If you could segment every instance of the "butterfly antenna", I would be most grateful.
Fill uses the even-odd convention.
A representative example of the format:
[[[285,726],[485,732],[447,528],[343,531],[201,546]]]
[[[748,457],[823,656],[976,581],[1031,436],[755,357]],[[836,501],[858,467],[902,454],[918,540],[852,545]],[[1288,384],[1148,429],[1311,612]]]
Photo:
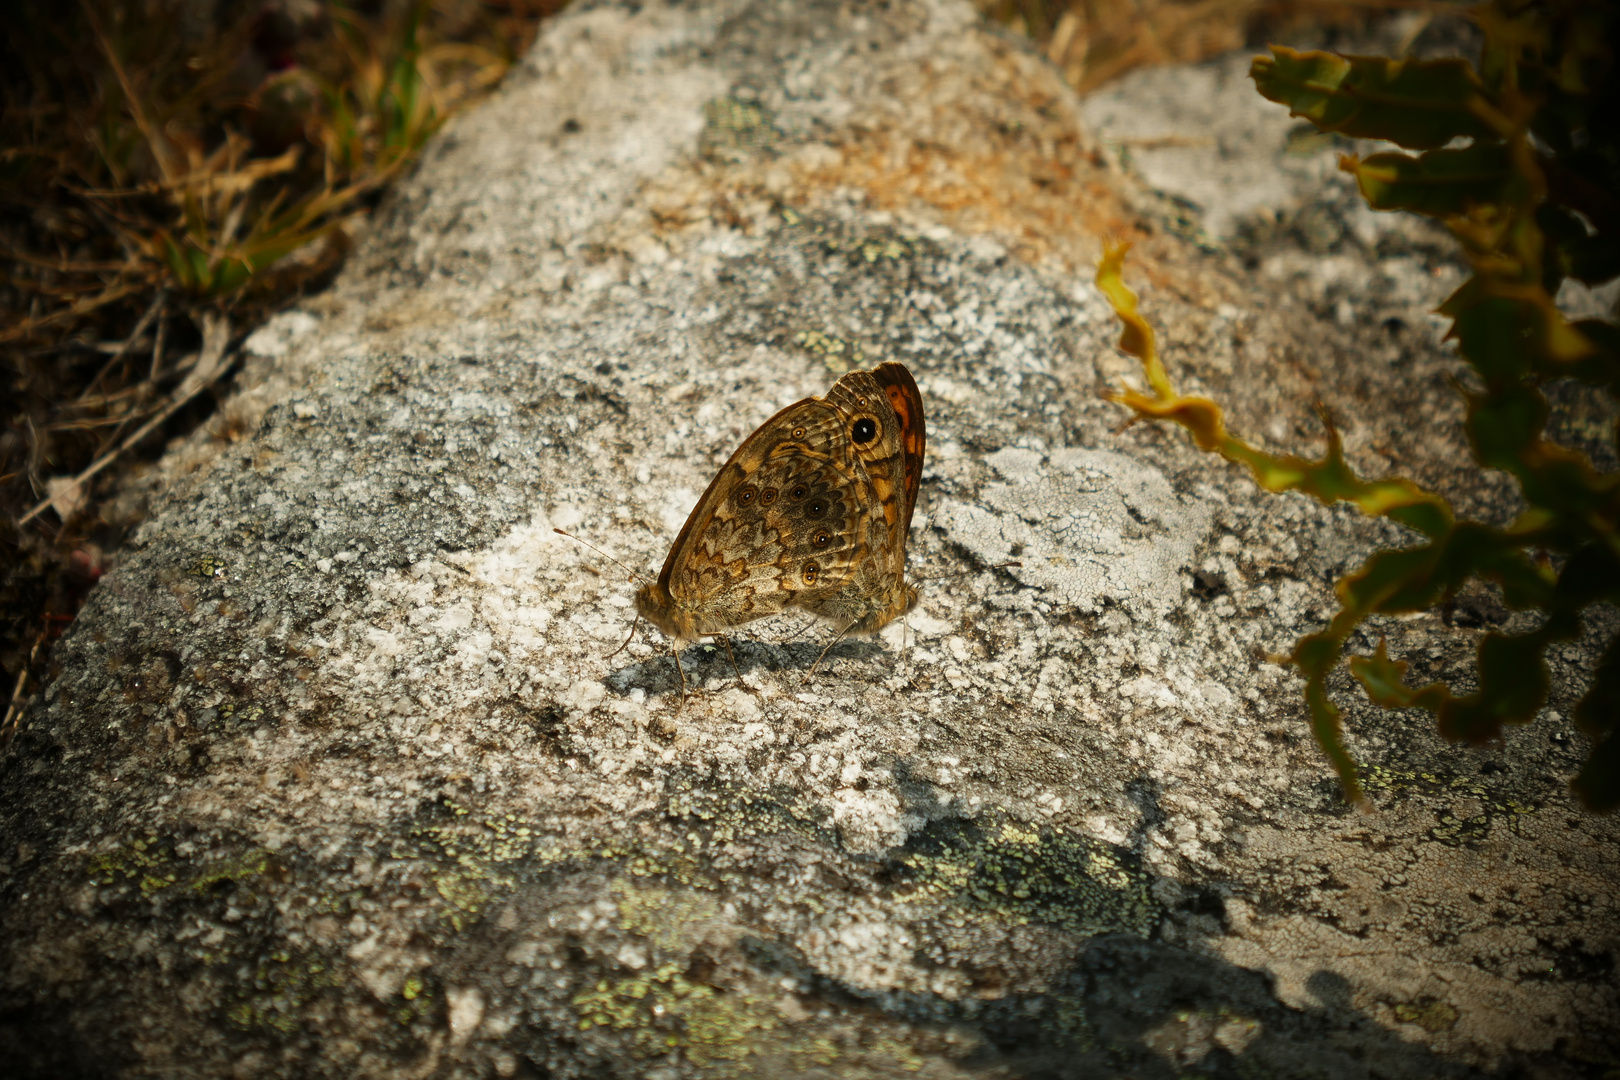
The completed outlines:
[[[564,530],[554,527],[552,531],[557,534],[568,538],[590,549],[618,566],[643,584],[647,583],[646,577],[607,553],[600,548]]]
[[[623,644],[611,653],[608,654],[602,658],[607,661],[625,650],[631,642],[639,625],[640,618],[639,613],[633,621],[628,635]]]

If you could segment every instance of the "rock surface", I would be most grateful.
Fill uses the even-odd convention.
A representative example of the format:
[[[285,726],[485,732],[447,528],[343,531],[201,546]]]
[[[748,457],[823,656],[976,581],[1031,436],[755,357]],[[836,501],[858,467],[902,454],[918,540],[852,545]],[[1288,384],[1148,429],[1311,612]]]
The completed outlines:
[[[152,516],[59,649],[60,670],[1,772],[0,1061],[6,1076],[328,1077],[1585,1076],[1616,1061],[1616,821],[1582,815],[1564,786],[1585,748],[1566,718],[1605,626],[1556,653],[1554,707],[1495,748],[1448,747],[1424,718],[1372,710],[1346,678],[1337,688],[1378,812],[1351,813],[1305,729],[1296,679],[1265,661],[1332,611],[1331,581],[1399,532],[1302,499],[1270,497],[1169,430],[1131,426],[1095,392],[1130,372],[1089,271],[1105,235],[1138,240],[1129,267],[1178,381],[1231,403],[1233,423],[1275,447],[1314,447],[1316,394],[1338,411],[1359,469],[1411,471],[1478,515],[1512,514],[1505,490],[1471,474],[1429,309],[1460,275],[1444,242],[1418,228],[1362,236],[1326,202],[1314,227],[1290,208],[1246,241],[1216,242],[1089,139],[1074,96],[1023,46],[976,23],[966,3],[711,2],[579,5],[552,25],[498,98],[449,126],[334,288],[255,334],[235,399],[212,427],[174,449],[148,487]],[[840,645],[810,678],[827,633],[769,621],[735,637],[738,678],[722,650],[687,649],[695,692],[682,710],[666,645],[625,637],[633,586],[615,565],[551,532],[566,526],[634,568],[654,568],[717,465],[773,409],[885,358],[909,365],[928,402],[929,460],[910,550],[925,596],[907,631]],[[1453,613],[1375,626],[1421,676],[1464,673],[1480,629],[1520,621],[1480,590]]]

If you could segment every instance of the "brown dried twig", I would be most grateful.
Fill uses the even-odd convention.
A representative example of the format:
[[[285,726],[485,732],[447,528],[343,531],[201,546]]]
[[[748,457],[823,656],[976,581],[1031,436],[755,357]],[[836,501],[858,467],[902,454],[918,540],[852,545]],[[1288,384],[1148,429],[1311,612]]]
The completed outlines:
[[[0,723],[0,751],[7,749],[15,736],[24,703],[23,693],[31,669],[47,636],[48,627],[39,632],[25,661],[20,670],[3,719]]]
[[[230,321],[223,315],[208,314],[203,317],[203,345],[192,368],[172,394],[169,403],[159,412],[112,450],[104,454],[73,479],[73,485],[80,487],[125,452],[137,444],[226,371],[225,355],[230,336]],[[19,526],[27,523],[58,501],[59,497],[47,497],[18,519]]]
[[[88,382],[78,398],[78,402],[83,402],[113,367],[120,363],[134,345],[144,334],[154,319],[159,316],[167,300],[167,290],[159,290],[158,294],[136,325],[105,364]]]

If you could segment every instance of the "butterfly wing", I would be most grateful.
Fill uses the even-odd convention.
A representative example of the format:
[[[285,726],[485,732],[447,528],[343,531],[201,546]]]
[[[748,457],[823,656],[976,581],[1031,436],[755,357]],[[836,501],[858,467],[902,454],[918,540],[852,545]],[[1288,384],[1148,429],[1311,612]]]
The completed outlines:
[[[910,608],[915,601],[915,591],[905,584],[906,543],[920,483],[926,440],[921,396],[907,368],[891,361],[869,372],[855,372],[844,377],[828,392],[828,401],[838,408],[845,425],[841,434],[850,451],[857,493],[859,554],[848,576],[833,591],[799,597],[794,604],[824,616],[859,634],[873,632]]]
[[[638,611],[672,636],[689,638],[722,631],[785,610],[797,592],[847,577],[847,552],[854,546],[851,526],[855,513],[848,457],[836,446],[843,423],[825,398],[808,398],[784,408],[748,437],[715,476],[693,510],[670,551],[657,582],[637,594]]]
[[[920,480],[924,441],[920,394],[905,367],[890,362],[871,372],[850,372],[823,397],[811,397],[784,408],[748,437],[716,475],[673,544],[658,581],[637,593],[637,611],[674,637],[689,638],[718,632],[794,607],[845,622],[865,620],[873,608],[893,609],[897,590],[904,591],[905,542]]]

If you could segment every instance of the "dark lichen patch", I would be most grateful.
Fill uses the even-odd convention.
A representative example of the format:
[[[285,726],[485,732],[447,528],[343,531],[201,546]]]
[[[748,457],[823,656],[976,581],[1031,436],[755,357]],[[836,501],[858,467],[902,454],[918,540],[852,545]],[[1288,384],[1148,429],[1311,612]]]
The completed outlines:
[[[892,863],[896,877],[921,894],[950,901],[944,920],[957,924],[986,917],[1001,922],[1046,924],[1079,936],[1121,932],[1149,937],[1162,916],[1162,908],[1150,893],[1150,881],[1128,854],[1085,836],[991,817],[977,822],[934,823],[912,838]]]
[[[492,902],[509,894],[518,883],[552,871],[604,863],[616,864],[636,878],[658,877],[683,886],[713,890],[746,878],[742,871],[715,866],[713,853],[739,840],[788,833],[829,843],[831,837],[811,816],[778,799],[741,788],[708,789],[678,781],[655,821],[642,822],[649,831],[633,830],[621,837],[572,840],[514,814],[480,815],[451,798],[425,805],[420,823],[410,827],[391,851],[392,858],[422,861],[438,899],[442,917],[458,932],[468,927]]]
[[[1427,833],[1434,841],[1452,847],[1476,844],[1486,840],[1499,824],[1518,834],[1523,816],[1535,813],[1539,807],[1525,804],[1503,794],[1498,784],[1495,788],[1470,776],[1448,776],[1441,771],[1390,767],[1369,763],[1363,773],[1363,788],[1371,795],[1386,794],[1398,797],[1403,802],[1418,798],[1438,800],[1443,804],[1436,812],[1437,824]]]
[[[329,959],[312,952],[303,953],[279,949],[262,956],[253,967],[251,975],[237,989],[235,1001],[225,1007],[223,1016],[235,1028],[245,1031],[260,1029],[285,1038],[296,1034],[304,1025],[308,1008],[317,997],[326,991],[342,987],[346,981]]]

